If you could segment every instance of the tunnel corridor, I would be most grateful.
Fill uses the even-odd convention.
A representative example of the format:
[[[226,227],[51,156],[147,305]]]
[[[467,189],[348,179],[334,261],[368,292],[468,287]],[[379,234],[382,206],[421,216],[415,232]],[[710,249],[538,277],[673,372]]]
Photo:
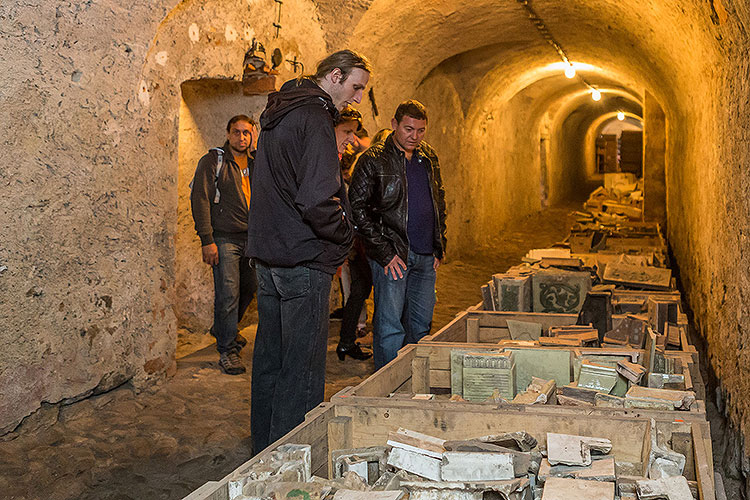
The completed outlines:
[[[750,304],[748,170],[750,151],[750,6],[741,0],[359,0],[352,2],[337,0],[103,0],[96,2],[5,2],[1,7],[0,109],[5,117],[0,129],[4,185],[0,208],[6,219],[0,262],[0,392],[0,431],[10,434],[25,419],[52,405],[68,404],[127,385],[139,392],[157,386],[176,372],[177,328],[206,329],[211,309],[209,273],[201,264],[187,199],[195,162],[206,149],[223,143],[222,125],[237,109],[257,119],[267,96],[243,94],[243,56],[255,40],[263,45],[269,59],[275,48],[281,53],[275,85],[310,72],[327,53],[346,47],[362,52],[374,63],[370,91],[359,106],[370,134],[389,126],[395,107],[407,97],[424,102],[429,112],[428,139],[440,156],[447,199],[449,259],[459,260],[492,252],[504,229],[548,209],[580,202],[603,180],[596,150],[621,114],[632,129],[641,128],[645,219],[662,223],[699,338],[705,343],[705,362],[715,380],[717,404],[733,431],[726,456],[738,480],[750,474],[746,441],[750,407],[744,395],[750,390]]]

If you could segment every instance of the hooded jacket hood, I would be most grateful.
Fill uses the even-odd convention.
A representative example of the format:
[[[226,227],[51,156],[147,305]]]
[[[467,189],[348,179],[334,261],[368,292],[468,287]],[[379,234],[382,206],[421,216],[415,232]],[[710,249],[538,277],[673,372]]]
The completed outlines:
[[[260,117],[260,124],[262,129],[269,129],[275,127],[290,111],[302,106],[314,104],[322,105],[331,115],[334,123],[337,121],[339,114],[329,94],[323,90],[310,78],[303,78],[288,81],[282,85],[281,90],[269,94],[267,105]]]

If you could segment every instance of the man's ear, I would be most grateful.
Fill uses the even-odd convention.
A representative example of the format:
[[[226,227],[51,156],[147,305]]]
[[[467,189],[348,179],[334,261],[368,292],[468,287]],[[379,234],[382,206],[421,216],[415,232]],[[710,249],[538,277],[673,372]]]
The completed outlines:
[[[337,84],[340,82],[343,75],[341,69],[339,68],[334,68],[328,75],[330,79],[332,84]]]
[[[397,118],[392,118],[391,123],[391,127],[394,131],[395,130],[398,128],[398,121],[395,119]]]

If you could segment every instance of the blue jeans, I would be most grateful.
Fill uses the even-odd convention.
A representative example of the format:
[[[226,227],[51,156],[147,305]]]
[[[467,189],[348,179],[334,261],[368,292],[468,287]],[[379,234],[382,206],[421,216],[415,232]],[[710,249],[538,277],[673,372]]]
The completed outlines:
[[[300,265],[292,268],[270,267],[256,260],[258,280],[258,307],[259,321],[254,348],[251,389],[251,438],[254,453],[258,453],[304,421],[305,414],[323,401],[325,388],[325,371],[328,333],[329,295],[333,275]]]
[[[373,356],[376,370],[380,368],[395,358],[399,349],[409,343],[416,343],[430,331],[435,300],[436,273],[433,266],[435,256],[416,254],[410,250],[407,259],[407,268],[402,279],[396,279],[384,273],[384,267],[375,261],[370,260],[374,290],[374,302],[375,306],[373,322],[374,336]]]
[[[237,329],[238,324],[252,300],[257,288],[255,271],[248,258],[244,256],[245,244],[245,238],[238,238],[214,237],[218,250],[219,261],[217,265],[212,266],[214,282],[214,322],[210,332],[217,338],[217,350],[222,353],[234,350],[239,350],[240,346],[236,343]]]

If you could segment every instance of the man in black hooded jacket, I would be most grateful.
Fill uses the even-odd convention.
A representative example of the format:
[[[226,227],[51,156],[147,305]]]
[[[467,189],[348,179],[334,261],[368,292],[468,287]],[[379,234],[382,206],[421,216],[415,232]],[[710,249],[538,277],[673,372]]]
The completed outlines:
[[[340,171],[334,129],[339,110],[353,102],[359,103],[369,78],[370,66],[366,58],[348,49],[330,55],[319,64],[314,76],[286,82],[279,91],[269,95],[268,104],[260,118],[261,129],[256,156],[248,224],[247,255],[255,260],[258,283],[257,297],[259,320],[254,349],[251,398],[251,432],[254,453],[258,453],[304,420],[304,415],[323,401],[325,384],[325,362],[328,332],[328,300],[333,274],[346,258],[352,242],[353,230]]]

